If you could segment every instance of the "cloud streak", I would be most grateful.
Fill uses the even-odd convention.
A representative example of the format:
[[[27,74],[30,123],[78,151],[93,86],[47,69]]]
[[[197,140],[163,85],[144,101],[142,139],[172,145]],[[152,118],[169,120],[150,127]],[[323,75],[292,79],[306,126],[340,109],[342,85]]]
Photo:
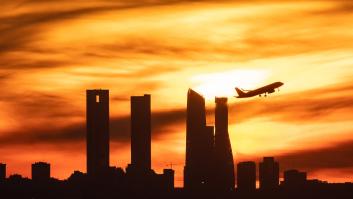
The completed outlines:
[[[319,169],[349,168],[353,166],[353,160],[346,157],[352,157],[353,153],[353,140],[350,140],[342,142],[336,143],[330,146],[320,148],[295,151],[283,154],[277,157],[283,169],[287,169],[296,168],[308,171],[311,171]]]
[[[16,8],[32,8],[33,12],[26,12],[15,15],[0,16],[0,20],[4,23],[0,26],[0,54],[2,67],[10,70],[34,68],[48,68],[72,65],[80,65],[85,64],[83,60],[98,56],[103,60],[111,58],[123,58],[128,55],[133,56],[147,55],[152,56],[192,59],[209,59],[203,54],[214,54],[209,60],[238,60],[260,58],[328,50],[346,48],[350,47],[350,35],[340,34],[339,38],[331,32],[321,31],[322,26],[320,18],[313,17],[310,10],[301,14],[307,18],[305,25],[295,20],[288,21],[288,14],[279,13],[275,16],[265,16],[261,19],[254,21],[252,18],[248,19],[252,25],[246,28],[242,40],[236,39],[242,35],[233,38],[227,36],[224,41],[217,42],[204,38],[189,37],[194,30],[185,23],[179,22],[188,34],[182,34],[176,35],[168,33],[162,37],[154,36],[153,29],[148,31],[150,36],[146,37],[136,33],[126,38],[107,44],[97,43],[93,45],[87,44],[80,44],[80,49],[69,46],[58,47],[52,46],[39,46],[38,43],[47,43],[42,34],[49,30],[65,28],[56,22],[68,21],[84,17],[95,17],[100,13],[114,11],[118,12],[122,10],[167,5],[183,4],[198,2],[201,8],[205,1],[174,1],[129,1],[129,4],[124,1],[92,1],[88,3],[80,3],[67,5],[68,1],[23,1]],[[210,26],[214,23],[221,25],[225,24],[229,27],[242,23],[237,15],[228,18],[209,22]],[[38,60],[16,60],[18,56],[10,55],[14,52],[29,53],[37,52],[42,58]],[[338,8],[350,9],[350,4],[342,4],[338,1],[334,1]],[[219,25],[219,30],[208,30],[207,25],[199,27],[205,29],[205,33],[216,31],[225,31]],[[41,8],[50,5],[56,5],[54,10],[49,11]],[[268,36],[281,31],[284,35],[274,38]],[[62,55],[55,58],[48,56],[66,54],[71,58],[66,60]],[[239,7],[234,5],[237,1],[223,1],[237,8]],[[177,36],[181,38],[179,42],[171,41]],[[57,8],[60,3],[64,5],[61,9]],[[185,17],[194,17],[192,12]],[[277,18],[286,18],[286,23]],[[336,37],[335,42],[330,42],[332,37]],[[240,34],[233,30],[229,30],[235,34]],[[87,47],[82,51],[82,45]],[[220,1],[206,1],[215,3]],[[82,24],[73,24],[78,27]],[[202,9],[207,10],[208,6]]]
[[[328,117],[339,111],[343,112],[347,114],[346,119],[353,119],[353,114],[350,114],[353,107],[353,84],[347,83],[314,90],[305,91],[276,97],[269,97],[269,100],[253,100],[246,102],[242,102],[230,105],[230,112],[235,114],[234,119],[231,123],[241,123],[257,117],[265,117],[276,121],[294,123],[311,123],[321,121],[326,121],[330,122],[335,117]],[[19,130],[18,132],[4,133],[6,136],[0,137],[0,143],[7,144],[34,142],[59,142],[84,140],[85,136],[85,127],[84,123],[80,123],[62,128],[55,129],[43,127],[45,128]],[[184,126],[185,120],[185,108],[157,111],[153,111],[152,116],[153,134],[156,139],[160,135],[172,133],[168,127],[179,126]],[[130,116],[111,117],[111,139],[115,142],[128,142],[130,129],[129,124]],[[50,107],[44,103],[55,105],[57,109],[61,109],[60,103],[63,107],[67,105],[54,100],[58,97],[49,95],[44,97],[41,101],[25,99],[23,104],[24,108],[29,110],[27,114],[43,106],[43,116],[48,117],[46,110]],[[214,111],[209,110],[207,115],[212,116]],[[63,113],[63,115],[68,115],[71,113]],[[337,119],[342,121],[342,117]],[[78,115],[82,115],[81,111]],[[40,115],[42,113],[37,111]]]
[[[45,127],[21,129],[21,130],[14,132],[8,132],[4,135],[0,137],[0,143],[4,145],[24,144],[49,143],[56,144],[54,143],[68,142],[66,143],[73,142],[82,141],[86,138],[85,126],[84,122],[75,124],[63,127]],[[181,109],[179,110],[173,110],[173,112],[165,111],[158,112],[152,114],[152,124],[153,138],[157,139],[161,135],[171,133],[170,127],[176,124],[180,124],[185,117],[185,111]],[[129,143],[130,135],[130,116],[125,116],[123,117],[115,117],[111,118],[110,123],[110,137],[113,142]]]

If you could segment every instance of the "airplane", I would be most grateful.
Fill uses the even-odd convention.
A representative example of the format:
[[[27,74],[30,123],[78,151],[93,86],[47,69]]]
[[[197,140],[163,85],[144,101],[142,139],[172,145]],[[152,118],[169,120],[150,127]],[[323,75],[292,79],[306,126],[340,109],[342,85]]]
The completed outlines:
[[[235,89],[238,94],[239,95],[234,97],[239,98],[248,98],[253,97],[259,95],[261,98],[261,96],[263,93],[266,98],[267,94],[269,94],[275,92],[275,90],[277,87],[279,92],[279,87],[280,87],[285,84],[281,82],[276,82],[271,84],[270,84],[260,88],[253,90],[243,90],[236,87]]]

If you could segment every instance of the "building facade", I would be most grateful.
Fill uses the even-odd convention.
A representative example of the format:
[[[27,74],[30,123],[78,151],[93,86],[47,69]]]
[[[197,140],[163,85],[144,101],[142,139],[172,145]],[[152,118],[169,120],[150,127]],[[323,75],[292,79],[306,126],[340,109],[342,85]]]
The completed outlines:
[[[206,122],[205,99],[199,94],[190,88],[187,95],[187,103],[186,126],[186,157],[184,171],[184,188],[188,190],[208,189],[212,186],[211,179],[210,181],[212,172],[209,170],[212,166],[213,161],[209,158],[212,157],[212,148],[214,141],[213,131],[213,127],[207,127]]]
[[[143,96],[131,96],[131,166],[135,169],[139,170],[142,172],[149,172],[151,169],[151,95],[145,95]]]
[[[86,120],[87,142],[87,174],[90,176],[98,176],[105,172],[107,172],[109,168],[109,90],[86,90]]]
[[[216,181],[215,181],[217,188],[223,191],[230,191],[234,190],[235,186],[235,181],[234,166],[232,150],[231,144],[228,131],[228,111],[227,98],[224,97],[218,98],[216,96],[215,101],[216,105],[215,112],[215,146],[214,151],[215,155]]]

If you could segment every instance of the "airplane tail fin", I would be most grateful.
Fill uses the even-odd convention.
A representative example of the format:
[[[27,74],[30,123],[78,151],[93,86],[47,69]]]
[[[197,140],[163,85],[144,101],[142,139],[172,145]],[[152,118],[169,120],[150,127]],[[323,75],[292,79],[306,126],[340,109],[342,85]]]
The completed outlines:
[[[236,87],[235,89],[239,97],[244,95],[245,93],[240,89]]]

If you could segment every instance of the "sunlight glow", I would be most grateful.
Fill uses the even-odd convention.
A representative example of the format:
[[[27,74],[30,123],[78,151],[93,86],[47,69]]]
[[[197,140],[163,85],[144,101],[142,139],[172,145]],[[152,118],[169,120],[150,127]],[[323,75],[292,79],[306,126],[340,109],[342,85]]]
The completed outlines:
[[[211,99],[216,96],[220,96],[229,97],[236,95],[234,88],[239,87],[245,89],[253,89],[258,86],[264,82],[268,75],[267,71],[263,70],[233,70],[231,71],[227,71],[219,73],[214,73],[198,75],[193,77],[192,80],[197,86],[194,89],[204,95],[205,99]]]

